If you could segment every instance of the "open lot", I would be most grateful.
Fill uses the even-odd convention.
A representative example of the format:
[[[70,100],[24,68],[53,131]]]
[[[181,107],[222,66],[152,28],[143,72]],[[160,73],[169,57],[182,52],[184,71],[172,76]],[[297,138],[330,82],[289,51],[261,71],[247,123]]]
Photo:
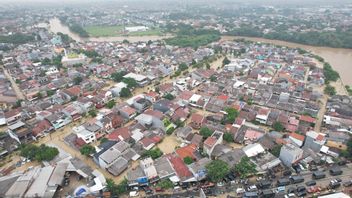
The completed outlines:
[[[88,33],[91,37],[104,37],[123,36],[158,36],[163,34],[162,30],[159,28],[150,28],[150,29],[146,31],[142,31],[127,33],[126,35],[123,31],[124,29],[123,25],[118,25],[114,26],[88,26],[84,28]]]
[[[123,32],[123,26],[121,25],[117,25],[119,26],[88,26],[84,28],[88,33],[90,36],[95,37],[105,37],[121,35]]]

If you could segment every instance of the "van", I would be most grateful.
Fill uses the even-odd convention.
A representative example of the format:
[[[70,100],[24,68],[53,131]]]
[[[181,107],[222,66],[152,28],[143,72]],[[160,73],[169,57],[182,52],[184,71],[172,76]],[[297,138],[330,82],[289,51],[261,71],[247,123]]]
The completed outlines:
[[[275,197],[275,192],[273,190],[267,189],[269,190],[263,190],[262,193],[262,197],[264,198],[268,198]]]
[[[304,182],[304,178],[303,177],[299,175],[294,175],[296,176],[291,176],[290,179],[293,184],[297,184],[298,183]]]
[[[258,186],[262,189],[266,189],[270,187],[271,186],[271,182],[267,180],[260,180],[262,181],[258,182]]]
[[[237,194],[242,194],[246,192],[243,188],[237,188],[236,191]]]
[[[321,179],[326,177],[324,176],[326,176],[324,172],[320,171],[315,171],[314,173],[313,171],[312,178],[315,179]]]
[[[331,175],[333,176],[340,175],[344,172],[338,167],[333,167],[329,170],[330,174]]]
[[[277,186],[280,186],[278,187],[282,186],[286,186],[290,184],[290,180],[286,178],[282,178],[277,181]]]

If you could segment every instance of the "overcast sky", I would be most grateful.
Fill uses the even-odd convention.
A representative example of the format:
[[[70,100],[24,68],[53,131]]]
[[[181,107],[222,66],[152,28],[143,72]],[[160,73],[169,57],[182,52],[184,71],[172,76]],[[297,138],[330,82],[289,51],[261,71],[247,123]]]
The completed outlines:
[[[57,4],[61,5],[78,4],[101,3],[114,2],[117,4],[121,3],[123,4],[128,3],[143,2],[147,2],[149,6],[154,3],[163,2],[163,3],[168,2],[178,2],[183,1],[188,3],[192,2],[203,3],[215,3],[219,4],[224,3],[239,3],[239,2],[243,3],[266,4],[293,4],[302,5],[306,4],[313,5],[321,5],[321,3],[328,4],[343,4],[348,3],[352,4],[352,0],[0,0],[0,4],[9,4],[22,5],[29,4],[33,5],[38,4],[38,5]]]

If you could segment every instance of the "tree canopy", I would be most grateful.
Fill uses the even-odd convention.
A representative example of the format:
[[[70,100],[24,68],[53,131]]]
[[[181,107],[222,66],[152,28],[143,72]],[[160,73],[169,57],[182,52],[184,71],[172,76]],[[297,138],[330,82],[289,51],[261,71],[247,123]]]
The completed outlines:
[[[240,175],[241,178],[245,178],[256,173],[257,172],[255,164],[251,162],[249,158],[245,156],[246,157],[242,157],[239,163],[235,165],[234,169],[237,174]]]
[[[156,159],[163,155],[163,152],[158,148],[154,148],[156,149],[152,149],[144,152],[142,156],[145,157],[151,157],[152,159]]]
[[[124,88],[121,89],[120,94],[119,92],[120,97],[126,98],[132,96],[132,94],[130,90],[130,89],[124,87]]]
[[[83,155],[88,156],[95,153],[96,151],[94,147],[90,145],[86,144],[87,145],[83,145],[80,149],[80,153]]]
[[[187,157],[183,158],[184,163],[188,165],[193,163],[194,160],[190,157],[188,155]]]
[[[224,111],[228,114],[225,117],[225,123],[229,123],[230,124],[234,123],[236,118],[237,118],[238,114],[238,111],[236,109],[229,107],[224,109],[226,110]]]
[[[200,130],[200,135],[204,137],[202,138],[205,138],[210,137],[213,133],[214,131],[206,127],[202,127]]]
[[[59,153],[58,149],[54,147],[47,146],[43,144],[42,143],[39,147],[33,144],[22,144],[20,147],[20,155],[27,158],[31,160],[44,161],[50,161],[56,157]]]
[[[221,160],[213,160],[213,161],[206,165],[207,175],[208,178],[213,182],[218,182],[222,181],[225,176],[230,172],[230,169],[227,163]]]

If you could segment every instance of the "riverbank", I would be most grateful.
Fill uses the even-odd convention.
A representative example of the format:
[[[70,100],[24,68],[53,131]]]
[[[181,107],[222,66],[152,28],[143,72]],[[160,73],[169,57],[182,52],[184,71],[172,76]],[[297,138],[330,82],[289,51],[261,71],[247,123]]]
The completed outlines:
[[[321,47],[312,46],[294,43],[278,40],[273,40],[261,38],[253,37],[229,36],[222,36],[220,40],[224,40],[245,39],[251,41],[258,42],[267,43],[284,46],[292,48],[301,48],[312,53],[324,58],[326,62],[330,63],[334,70],[338,71],[344,85],[352,85],[352,78],[349,76],[352,76],[352,49]],[[95,37],[83,38],[69,30],[69,28],[60,22],[60,20],[56,18],[50,20],[46,27],[52,32],[56,33],[61,32],[68,35],[75,40],[79,42],[91,41],[96,42],[116,42],[114,41],[122,42],[123,40],[127,40],[130,42],[145,42],[150,41],[161,40],[173,37],[172,35],[154,36],[126,36],[104,37]]]
[[[300,48],[310,52],[321,57],[333,67],[333,69],[337,71],[340,75],[343,85],[352,85],[352,49],[337,48],[323,47],[319,47],[300,44],[294,43],[278,40],[273,40],[255,37],[228,36],[223,36],[222,39],[223,41],[230,40],[239,39],[243,39],[255,42],[267,43],[277,45],[284,46],[292,48]]]
[[[78,42],[84,42],[88,41],[99,42],[121,42],[125,40],[127,40],[130,42],[146,42],[150,40],[152,41],[170,38],[173,36],[171,35],[161,35],[163,36],[157,35],[142,35],[132,36],[134,35],[128,36],[118,36],[98,37],[91,37],[83,38],[81,37],[77,34],[71,31],[70,30],[67,26],[61,23],[59,19],[55,18],[54,18],[50,20],[49,19],[49,24],[46,25],[46,28],[50,31],[54,33],[56,33],[61,32],[61,33],[69,35],[70,37]],[[45,24],[41,24],[42,27]]]

